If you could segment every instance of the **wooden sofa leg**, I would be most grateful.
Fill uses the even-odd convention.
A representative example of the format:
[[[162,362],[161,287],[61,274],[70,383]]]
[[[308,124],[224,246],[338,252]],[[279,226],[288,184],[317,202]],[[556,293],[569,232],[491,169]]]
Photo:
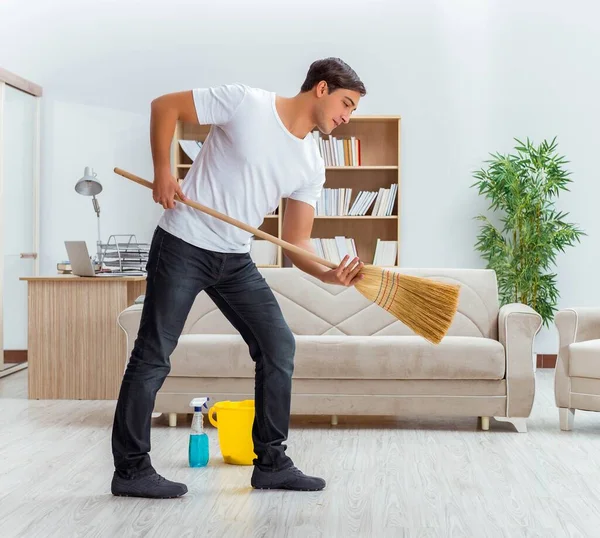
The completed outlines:
[[[483,431],[488,431],[489,429],[489,417],[481,417],[481,426]]]
[[[338,425],[338,419],[337,415],[332,415],[331,418],[331,425],[334,426]]]
[[[177,414],[175,413],[169,413],[169,426],[172,427],[176,427],[177,423]]]
[[[560,429],[564,431],[568,431],[572,430],[574,422],[575,408],[559,408]]]
[[[527,429],[526,418],[520,417],[502,417],[498,416],[493,418],[500,422],[507,422],[513,424],[518,433],[527,433]]]

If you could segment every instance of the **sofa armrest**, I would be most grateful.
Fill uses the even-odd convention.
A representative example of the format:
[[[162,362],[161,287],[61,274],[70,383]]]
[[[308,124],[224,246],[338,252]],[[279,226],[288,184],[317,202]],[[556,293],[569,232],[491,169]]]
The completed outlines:
[[[578,342],[600,338],[600,307],[580,307],[574,308],[561,309],[557,312],[555,318],[555,324],[559,334],[560,346],[567,346],[574,342]]]
[[[126,364],[134,346],[140,324],[143,304],[133,304],[120,313],[117,319],[118,324],[125,333],[127,342],[127,357],[124,359]]]
[[[498,319],[498,330],[499,340],[505,349],[506,359],[507,407],[506,413],[508,417],[529,417],[533,405],[535,390],[535,379],[533,361],[533,350],[534,340],[542,325],[542,317],[533,309],[527,305],[519,303],[504,304],[500,309]]]
[[[555,316],[555,325],[557,329],[559,338],[559,350],[555,373],[555,400],[558,407],[565,408],[569,407],[570,377],[569,346],[573,343],[600,338],[600,307],[579,307],[559,310]]]

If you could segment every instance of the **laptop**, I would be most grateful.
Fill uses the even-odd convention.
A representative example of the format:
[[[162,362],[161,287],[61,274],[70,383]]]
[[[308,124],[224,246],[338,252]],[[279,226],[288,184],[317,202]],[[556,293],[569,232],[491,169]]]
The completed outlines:
[[[141,271],[131,271],[95,272],[94,268],[91,261],[86,242],[84,241],[65,241],[65,245],[67,252],[73,275],[85,277],[100,277],[123,276],[142,276],[146,274]]]

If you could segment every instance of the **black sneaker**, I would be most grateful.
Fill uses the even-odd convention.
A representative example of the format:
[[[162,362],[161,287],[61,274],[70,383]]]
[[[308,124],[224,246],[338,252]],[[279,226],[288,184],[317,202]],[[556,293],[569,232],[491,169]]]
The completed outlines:
[[[118,476],[115,471],[111,485],[111,491],[113,495],[118,496],[136,497],[157,498],[174,498],[182,496],[188,491],[185,484],[170,481],[156,473],[143,477],[131,479],[125,479]]]
[[[294,466],[280,471],[272,472],[262,471],[255,465],[251,480],[251,484],[254,489],[280,489],[300,491],[317,491],[325,488],[326,482],[321,478],[307,476]]]

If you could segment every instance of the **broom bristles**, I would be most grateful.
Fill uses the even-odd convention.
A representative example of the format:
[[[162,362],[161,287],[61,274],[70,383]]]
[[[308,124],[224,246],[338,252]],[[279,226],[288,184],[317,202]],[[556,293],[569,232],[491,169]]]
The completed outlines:
[[[390,271],[374,266],[366,266],[360,271],[365,277],[354,286],[361,294],[387,311],[405,324],[412,330],[434,344],[438,344],[446,334],[449,329],[457,310],[460,286],[441,282],[426,278]]]

